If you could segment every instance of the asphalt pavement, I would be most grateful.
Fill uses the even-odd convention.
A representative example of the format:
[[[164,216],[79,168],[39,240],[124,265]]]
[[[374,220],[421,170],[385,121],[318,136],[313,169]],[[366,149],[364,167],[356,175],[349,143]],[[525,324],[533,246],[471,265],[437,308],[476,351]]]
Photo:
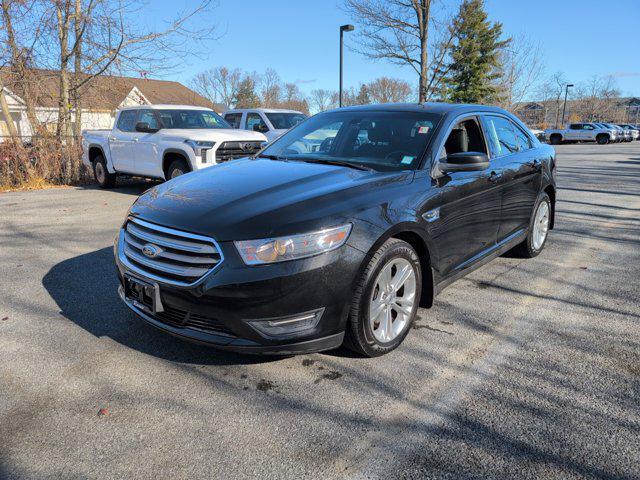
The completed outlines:
[[[544,252],[534,260],[501,257],[444,290],[431,310],[423,310],[404,344],[392,354],[371,360],[343,351],[283,358],[235,355],[177,340],[138,320],[117,298],[112,240],[133,200],[150,184],[130,182],[110,192],[92,188],[67,188],[0,194],[0,479],[157,478],[355,478],[603,478],[628,479],[640,477],[640,141],[632,144],[559,146],[558,215]]]

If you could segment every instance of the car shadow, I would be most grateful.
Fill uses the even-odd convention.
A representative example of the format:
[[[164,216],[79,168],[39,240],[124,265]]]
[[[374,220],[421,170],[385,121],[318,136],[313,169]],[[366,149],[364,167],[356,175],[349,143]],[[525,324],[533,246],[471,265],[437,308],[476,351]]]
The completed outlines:
[[[139,196],[145,191],[163,182],[160,180],[154,180],[135,177],[119,177],[117,180],[116,185],[108,190],[111,192]],[[97,191],[104,190],[96,183],[89,183],[77,187],[83,190],[93,190]]]
[[[43,278],[43,286],[59,307],[62,315],[96,337],[107,337],[120,344],[149,355],[176,362],[191,364],[224,365],[263,363],[278,360],[283,357],[271,356],[245,355],[222,351],[181,340],[157,329],[141,320],[123,304],[117,292],[118,282],[112,248],[108,247],[65,260],[52,267]]]

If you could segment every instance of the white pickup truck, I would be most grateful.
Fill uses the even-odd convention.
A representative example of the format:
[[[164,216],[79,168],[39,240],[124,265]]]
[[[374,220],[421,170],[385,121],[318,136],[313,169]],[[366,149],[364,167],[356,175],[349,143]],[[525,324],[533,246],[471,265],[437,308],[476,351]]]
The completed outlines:
[[[114,187],[117,175],[130,175],[168,180],[182,174],[204,168],[230,160],[256,154],[268,140],[262,133],[234,129],[221,117],[212,110],[200,107],[168,105],[146,105],[124,108],[119,111],[112,130],[87,130],[83,132],[83,162],[92,169],[97,182],[104,188]]]
[[[300,111],[281,109],[275,109],[255,108],[253,109],[235,109],[226,111],[223,115],[225,120],[234,128],[255,131],[262,133],[267,137],[269,142],[271,142],[308,117]]]
[[[567,142],[596,142],[599,144],[605,144],[619,140],[619,133],[614,129],[594,123],[571,123],[564,129],[549,129],[544,131],[544,136],[551,144],[555,145]]]

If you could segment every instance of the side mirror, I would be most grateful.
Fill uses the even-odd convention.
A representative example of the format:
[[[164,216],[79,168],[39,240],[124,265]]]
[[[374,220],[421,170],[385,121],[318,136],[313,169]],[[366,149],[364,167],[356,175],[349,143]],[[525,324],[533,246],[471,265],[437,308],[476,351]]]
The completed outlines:
[[[253,129],[253,131],[261,133],[264,133],[268,131],[268,127],[265,126],[267,125],[263,125],[258,123],[259,124],[254,124]]]
[[[135,129],[137,132],[150,133],[154,133],[158,131],[160,129],[156,128],[151,128],[149,124],[146,122],[139,122],[137,123],[136,124]]]
[[[445,161],[441,161],[438,163],[439,169],[443,172],[474,171],[481,171],[489,168],[489,158],[485,153],[477,152],[460,152],[450,154],[447,156]]]

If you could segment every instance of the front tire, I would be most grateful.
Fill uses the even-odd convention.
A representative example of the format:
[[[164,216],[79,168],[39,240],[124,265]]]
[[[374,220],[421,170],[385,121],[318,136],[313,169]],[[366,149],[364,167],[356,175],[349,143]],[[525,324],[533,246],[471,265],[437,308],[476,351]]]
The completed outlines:
[[[117,175],[108,171],[105,159],[102,155],[98,155],[94,158],[93,165],[93,171],[95,180],[99,184],[101,188],[112,188],[115,186],[116,180]]]
[[[417,253],[409,243],[393,238],[386,241],[373,256],[362,274],[356,287],[351,310],[346,328],[345,346],[363,355],[371,357],[383,355],[397,348],[407,335],[416,316],[422,287],[422,280],[420,263]]]
[[[549,197],[546,193],[542,193],[538,198],[537,202],[532,215],[529,228],[526,239],[512,250],[518,258],[533,258],[537,256],[541,253],[545,246],[551,224],[552,206]]]
[[[169,166],[166,173],[166,180],[170,180],[184,174],[189,172],[189,168],[184,160],[173,160]]]

